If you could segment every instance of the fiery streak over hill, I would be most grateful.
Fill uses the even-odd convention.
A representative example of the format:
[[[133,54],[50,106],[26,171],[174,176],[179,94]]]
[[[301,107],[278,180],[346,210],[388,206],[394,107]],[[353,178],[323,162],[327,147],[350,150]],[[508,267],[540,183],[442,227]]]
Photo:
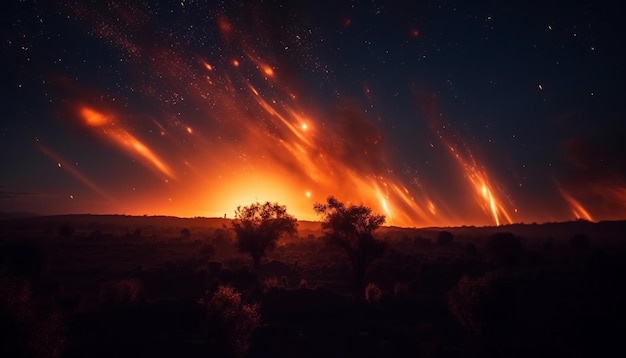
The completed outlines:
[[[404,226],[454,224],[445,210],[437,210],[445,203],[437,203],[426,188],[407,188],[391,171],[387,163],[380,130],[357,108],[348,105],[326,121],[309,114],[298,105],[297,97],[275,79],[276,72],[262,60],[247,54],[236,66],[214,65],[205,59],[198,59],[197,68],[189,68],[189,72],[199,72],[211,80],[194,82],[186,89],[196,100],[199,109],[206,102],[204,113],[206,127],[194,130],[181,119],[163,123],[156,119],[158,133],[169,133],[163,128],[172,127],[176,130],[169,140],[180,141],[180,137],[200,154],[196,160],[182,160],[176,156],[190,148],[181,148],[179,153],[163,153],[163,157],[168,156],[171,164],[162,159],[159,150],[136,138],[124,124],[124,113],[111,108],[95,108],[80,104],[77,110],[84,123],[129,155],[139,158],[150,168],[170,179],[180,177],[172,170],[183,162],[197,175],[182,180],[189,191],[182,195],[184,206],[195,209],[198,215],[220,215],[222,211],[255,201],[275,200],[284,203],[300,218],[313,220],[312,204],[332,194],[351,202],[363,202],[386,215],[390,224]],[[498,198],[486,172],[474,161],[464,157],[452,145],[446,144],[474,192],[476,209],[484,211],[486,221],[497,225],[513,222],[507,210]],[[206,201],[190,202],[197,197],[205,197]],[[245,76],[243,72],[251,69],[257,73]],[[183,60],[173,59],[172,67]],[[174,77],[172,87],[180,86]]]
[[[523,220],[505,190],[463,141],[439,133],[432,113],[426,108],[425,114],[444,151],[451,155],[451,160],[440,165],[462,174],[455,180],[462,189],[460,201],[466,203],[460,213],[442,192],[445,188],[425,184],[407,185],[406,180],[395,173],[388,159],[387,143],[380,127],[360,105],[344,101],[331,110],[298,99],[307,92],[292,89],[288,84],[289,75],[283,72],[275,55],[264,46],[262,34],[249,35],[225,16],[219,16],[215,25],[221,36],[224,52],[211,56],[166,42],[144,43],[135,34],[144,32],[150,16],[138,9],[122,9],[129,17],[125,26],[115,26],[114,16],[103,16],[78,3],[73,8],[78,17],[90,24],[98,37],[122,53],[136,79],[132,86],[136,97],[114,101],[115,93],[89,95],[88,88],[69,100],[72,113],[85,129],[151,171],[153,181],[143,180],[144,193],[122,210],[127,213],[190,216],[230,216],[236,207],[256,201],[278,201],[300,219],[316,219],[312,206],[332,194],[344,202],[363,203],[386,215],[388,225],[419,226],[477,224],[504,224]],[[574,197],[559,188],[561,194],[576,216],[588,219],[593,218]],[[96,178],[82,178],[90,187],[101,188]],[[366,86],[367,99],[373,100],[372,90]]]

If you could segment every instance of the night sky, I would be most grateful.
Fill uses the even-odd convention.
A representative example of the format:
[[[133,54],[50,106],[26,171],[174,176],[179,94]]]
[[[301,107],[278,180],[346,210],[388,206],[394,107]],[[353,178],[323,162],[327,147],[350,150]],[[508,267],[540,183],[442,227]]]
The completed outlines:
[[[74,213],[232,217],[237,206],[269,200],[284,204],[298,219],[316,219],[312,206],[332,194],[342,201],[362,203],[387,216],[388,224],[405,226],[488,225],[522,222],[626,219],[626,126],[624,117],[626,40],[618,1],[334,1],[325,3],[297,1],[182,1],[157,2],[11,1],[2,10],[2,121],[0,125],[0,212]]]

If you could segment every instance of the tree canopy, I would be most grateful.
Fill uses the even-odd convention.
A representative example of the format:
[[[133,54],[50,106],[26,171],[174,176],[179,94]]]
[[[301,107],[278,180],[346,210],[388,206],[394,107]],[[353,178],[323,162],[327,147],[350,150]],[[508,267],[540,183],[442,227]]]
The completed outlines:
[[[322,228],[329,243],[342,249],[348,256],[352,266],[355,282],[355,289],[360,290],[367,269],[372,261],[382,256],[386,247],[385,243],[376,239],[373,234],[385,221],[385,216],[372,213],[372,208],[362,205],[346,205],[338,200],[333,196],[329,196],[324,204],[316,203],[313,208],[322,218]]]
[[[239,206],[235,212],[235,218],[231,224],[232,228],[236,235],[236,246],[239,251],[249,253],[253,260],[255,268],[258,268],[262,257],[266,256],[266,250],[274,248],[278,240],[284,235],[294,235],[297,231],[297,220],[291,215],[287,213],[286,206],[268,202],[261,204],[257,202],[247,206]]]

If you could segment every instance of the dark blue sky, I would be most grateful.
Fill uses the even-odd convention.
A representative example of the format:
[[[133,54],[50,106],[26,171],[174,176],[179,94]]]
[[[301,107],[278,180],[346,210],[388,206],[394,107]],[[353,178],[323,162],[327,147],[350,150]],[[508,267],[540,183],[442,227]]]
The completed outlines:
[[[234,210],[239,193],[224,197],[225,192],[242,192],[242,198],[285,201],[301,218],[311,218],[305,208],[331,194],[349,201],[362,201],[387,214],[393,224],[421,226],[589,219],[624,219],[626,215],[626,154],[624,116],[626,45],[617,2],[553,1],[414,1],[358,1],[308,2],[276,1],[219,3],[187,0],[178,2],[113,2],[84,5],[82,1],[11,2],[2,15],[3,120],[0,126],[0,210],[45,213],[76,212],[221,216]],[[291,200],[300,189],[307,197]]]

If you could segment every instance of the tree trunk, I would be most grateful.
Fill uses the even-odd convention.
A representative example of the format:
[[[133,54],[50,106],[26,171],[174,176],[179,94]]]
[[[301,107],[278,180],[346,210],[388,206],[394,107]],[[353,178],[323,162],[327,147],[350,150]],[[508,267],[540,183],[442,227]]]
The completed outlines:
[[[364,299],[364,282],[365,271],[363,266],[358,261],[353,263],[353,294],[356,299]]]
[[[263,256],[259,255],[253,254],[252,253],[253,263],[255,271],[258,271],[260,267],[261,257]]]

